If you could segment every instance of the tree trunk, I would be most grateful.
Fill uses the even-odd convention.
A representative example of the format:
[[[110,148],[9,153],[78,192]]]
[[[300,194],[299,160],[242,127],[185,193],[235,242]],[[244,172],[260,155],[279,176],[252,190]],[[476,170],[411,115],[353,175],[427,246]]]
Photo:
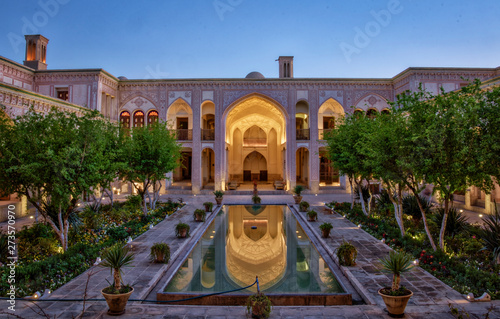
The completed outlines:
[[[407,184],[407,185],[411,190],[414,195],[415,196],[422,215],[422,219],[427,236],[430,242],[430,244],[433,250],[436,250],[436,246],[433,239],[428,226],[426,215],[425,211],[420,200],[420,197],[415,187],[414,188],[411,184]]]
[[[402,203],[401,188],[399,184],[398,187],[398,200],[394,199],[392,187],[391,187],[390,183],[387,183],[388,189],[388,194],[391,201],[394,207],[395,217],[395,218],[400,229],[401,235],[403,237],[405,233],[404,226],[402,219]]]
[[[118,291],[119,290],[121,289],[121,281],[120,270],[116,268],[115,268],[113,272],[114,281],[115,287]]]
[[[355,208],[354,207],[354,195],[353,182],[353,178],[352,176],[348,176],[351,190],[351,209]]]
[[[110,198],[110,202],[112,208],[113,207],[114,197],[114,192],[112,190],[104,189],[103,187],[103,192],[105,192],[108,196]]]
[[[359,182],[358,184],[357,182],[358,191],[360,198],[360,200],[362,208],[363,213],[367,216],[368,216],[368,214],[366,210],[365,203],[363,196],[362,188],[361,186],[361,182]]]
[[[393,274],[393,280],[391,289],[394,291],[398,290],[400,287],[400,275],[398,274]]]
[[[449,208],[449,194],[445,195],[444,204],[444,214],[441,226],[439,237],[439,245],[442,250],[444,250],[445,246],[445,244],[444,240],[446,227],[448,214]]]
[[[371,204],[373,195],[372,195],[370,187],[370,183],[369,179],[366,179],[367,183],[368,190],[369,194],[369,198],[367,202],[367,211],[368,215],[371,215]]]

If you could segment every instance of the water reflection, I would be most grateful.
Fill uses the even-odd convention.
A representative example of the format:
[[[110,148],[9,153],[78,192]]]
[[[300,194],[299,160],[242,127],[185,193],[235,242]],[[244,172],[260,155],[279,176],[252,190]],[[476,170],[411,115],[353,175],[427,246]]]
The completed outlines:
[[[268,292],[286,293],[309,292],[343,292],[328,267],[311,243],[298,222],[286,206],[264,205],[258,206],[226,206],[214,220],[165,290],[169,292],[207,292],[228,290],[249,285],[255,281],[255,277],[258,276],[261,290]],[[256,291],[255,286],[248,290]]]

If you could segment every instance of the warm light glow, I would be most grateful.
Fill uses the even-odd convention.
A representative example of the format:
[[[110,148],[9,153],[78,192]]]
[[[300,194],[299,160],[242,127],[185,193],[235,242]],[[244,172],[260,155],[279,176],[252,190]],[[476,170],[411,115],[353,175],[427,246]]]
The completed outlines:
[[[298,238],[301,239],[303,237],[299,235]]]
[[[210,239],[213,239],[214,237],[215,236],[210,236]]]
[[[35,217],[31,216],[30,215],[30,219],[33,219]]]
[[[358,224],[358,228],[361,228],[362,225],[360,224]]]
[[[217,233],[214,231],[212,231],[212,233]]]
[[[482,218],[484,216],[481,214],[479,214],[479,217]]]

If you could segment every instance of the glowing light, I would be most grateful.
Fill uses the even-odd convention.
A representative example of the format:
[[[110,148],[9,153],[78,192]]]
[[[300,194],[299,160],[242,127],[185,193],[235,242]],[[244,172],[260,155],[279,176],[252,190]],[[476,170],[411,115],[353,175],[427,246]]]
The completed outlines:
[[[315,194],[315,196],[318,196],[318,194]]]
[[[385,238],[382,238],[381,241],[383,243],[385,243]]]
[[[212,231],[212,233],[217,233],[214,231]]]
[[[479,217],[482,218],[484,216],[481,214],[479,214]]]
[[[461,214],[463,211],[463,209],[460,209]]]
[[[303,237],[299,235],[298,237],[299,239]]]
[[[419,265],[419,260],[417,259],[413,261],[413,264],[417,266]]]
[[[153,229],[154,225],[152,224],[150,224],[149,227],[149,229]]]
[[[358,228],[361,228],[362,225],[360,224],[358,224]]]
[[[33,294],[33,299],[39,299],[41,297],[41,293],[38,291]]]
[[[33,219],[35,217],[31,216],[30,215],[30,219]]]
[[[131,237],[132,236],[129,236],[127,242],[127,243],[131,243],[133,241]]]
[[[298,229],[296,232],[297,233],[299,233]]]
[[[214,237],[215,236],[210,236],[210,239],[213,239]]]
[[[77,206],[81,206],[80,202],[79,204],[78,202]]]

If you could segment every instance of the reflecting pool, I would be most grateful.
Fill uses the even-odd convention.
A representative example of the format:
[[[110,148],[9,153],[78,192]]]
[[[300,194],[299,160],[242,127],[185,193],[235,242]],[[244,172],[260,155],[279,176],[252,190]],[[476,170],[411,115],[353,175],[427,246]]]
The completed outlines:
[[[344,292],[332,272],[317,251],[288,207],[275,205],[224,206],[215,218],[166,287],[164,292],[206,293],[230,290],[252,284],[258,275],[261,291],[268,293],[340,293]],[[256,291],[256,286],[247,289],[248,293]]]

